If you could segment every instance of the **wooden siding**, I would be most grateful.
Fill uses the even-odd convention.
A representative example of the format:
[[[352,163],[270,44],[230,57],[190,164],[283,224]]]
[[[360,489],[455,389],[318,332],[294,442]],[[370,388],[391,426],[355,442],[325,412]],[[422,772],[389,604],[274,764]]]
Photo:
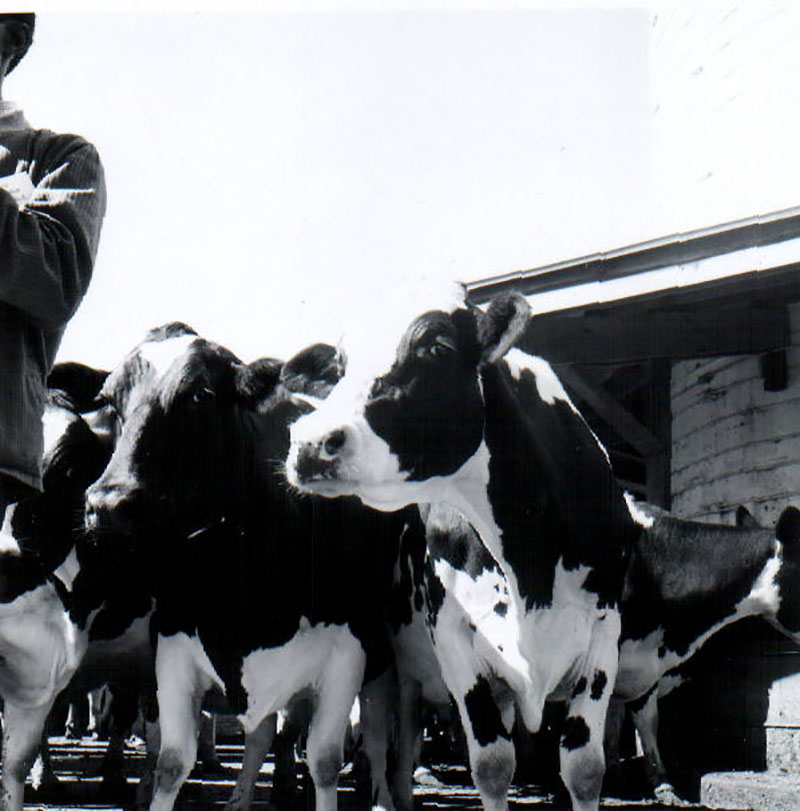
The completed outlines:
[[[683,361],[673,364],[671,390],[673,424],[672,435],[672,508],[678,515],[706,520],[731,522],[737,505],[744,504],[765,526],[773,523],[783,507],[790,503],[800,506],[800,303],[790,307],[791,344],[787,351],[789,381],[787,389],[776,392],[765,391],[758,356]]]

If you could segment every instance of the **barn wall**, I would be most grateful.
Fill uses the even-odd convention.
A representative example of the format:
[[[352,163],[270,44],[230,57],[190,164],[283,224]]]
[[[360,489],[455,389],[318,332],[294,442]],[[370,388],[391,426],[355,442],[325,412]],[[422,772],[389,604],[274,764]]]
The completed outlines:
[[[680,516],[731,523],[737,506],[744,503],[760,523],[772,526],[783,507],[790,503],[800,506],[800,303],[790,307],[791,345],[787,351],[790,384],[783,391],[765,392],[758,356],[682,361],[673,365],[671,388],[672,414],[672,509]]]

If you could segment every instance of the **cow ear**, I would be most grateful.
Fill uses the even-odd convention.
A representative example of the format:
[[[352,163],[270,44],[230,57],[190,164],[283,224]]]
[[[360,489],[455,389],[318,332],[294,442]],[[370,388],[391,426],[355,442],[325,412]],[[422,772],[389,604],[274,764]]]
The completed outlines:
[[[280,378],[281,370],[283,365],[281,361],[271,358],[261,358],[247,365],[242,365],[237,368],[236,377],[236,389],[238,394],[246,399],[252,407],[256,407],[273,393]]]
[[[796,560],[798,556],[798,544],[800,544],[800,511],[792,505],[783,510],[777,522],[775,533],[776,538],[789,547],[793,553],[791,557]]]
[[[322,343],[317,343],[302,350],[285,363],[281,371],[280,382],[289,391],[296,393],[324,397],[341,378],[345,369],[342,359],[335,347]]]
[[[747,508],[743,505],[739,505],[736,510],[735,523],[735,527],[742,529],[757,529],[759,526]]]
[[[62,362],[55,365],[48,376],[47,381],[48,388],[63,391],[70,399],[75,409],[80,413],[87,413],[97,408],[97,398],[109,372],[105,370],[93,368],[77,362]]]
[[[530,317],[530,306],[525,298],[517,293],[497,295],[492,299],[486,312],[479,315],[478,324],[478,339],[481,349],[481,364],[492,364],[502,358],[524,333]]]

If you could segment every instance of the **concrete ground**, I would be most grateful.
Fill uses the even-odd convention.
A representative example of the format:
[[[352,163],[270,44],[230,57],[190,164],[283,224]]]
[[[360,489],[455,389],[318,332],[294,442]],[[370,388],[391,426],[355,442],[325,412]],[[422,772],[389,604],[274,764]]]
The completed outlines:
[[[103,792],[100,778],[97,774],[105,744],[89,740],[73,741],[54,737],[51,741],[53,765],[60,784],[55,793],[42,798],[31,791],[25,805],[26,809],[63,809],[67,811],[80,808],[104,809],[118,811],[131,808],[135,786],[144,763],[143,746],[129,747],[126,751],[126,772],[127,786],[107,795]],[[185,811],[218,808],[224,806],[236,778],[242,754],[242,746],[238,744],[219,745],[218,752],[223,769],[220,773],[209,775],[193,774],[183,788],[176,807]],[[481,805],[466,768],[449,764],[433,765],[433,771],[441,783],[440,787],[418,786],[415,791],[418,811],[432,811],[439,809],[471,811],[480,809]],[[557,800],[536,785],[515,786],[510,801],[512,811],[534,808],[538,811],[567,811],[569,804]],[[355,811],[365,807],[355,794],[353,777],[346,772],[341,781],[339,792],[341,811]],[[272,768],[272,762],[270,757],[262,769],[253,808],[273,810],[269,802]],[[605,797],[602,806],[620,811],[633,811],[651,807],[664,808],[649,800],[640,798],[617,799]],[[313,799],[309,790],[310,782],[299,765],[300,793],[286,811],[310,811],[313,807]],[[702,806],[692,805],[698,811],[704,811]]]

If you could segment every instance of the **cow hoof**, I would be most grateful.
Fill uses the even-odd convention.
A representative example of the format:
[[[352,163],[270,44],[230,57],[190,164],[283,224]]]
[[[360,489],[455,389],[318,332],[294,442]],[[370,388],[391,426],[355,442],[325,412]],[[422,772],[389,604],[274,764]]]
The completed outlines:
[[[669,807],[687,807],[692,804],[684,800],[678,796],[671,784],[663,783],[656,788],[654,792],[655,798],[659,804]]]
[[[414,784],[434,788],[443,788],[444,785],[427,767],[421,766],[414,771],[413,778]]]

